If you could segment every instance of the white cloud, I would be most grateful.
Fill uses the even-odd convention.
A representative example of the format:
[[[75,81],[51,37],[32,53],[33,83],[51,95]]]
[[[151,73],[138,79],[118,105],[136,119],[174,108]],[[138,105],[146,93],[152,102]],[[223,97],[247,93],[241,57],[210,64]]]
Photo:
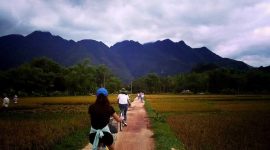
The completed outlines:
[[[269,66],[270,62],[269,55],[268,57],[263,55],[247,55],[243,56],[239,58],[238,59],[238,60],[246,62],[248,64],[254,64],[252,65],[258,67],[261,66]]]
[[[270,48],[269,39],[270,41],[270,4],[269,0],[214,0],[166,0],[151,0],[147,1],[143,0],[132,0],[128,1],[122,0],[55,0],[11,0],[7,1],[0,1],[0,36],[13,33],[17,33],[26,35],[35,30],[42,30],[49,31],[64,38],[77,40],[86,39],[93,39],[104,42],[110,46],[117,42],[128,39],[138,41],[142,43],[168,38],[177,41],[183,40],[192,47],[199,47],[206,46],[223,57],[227,57],[244,60],[251,65],[258,65],[253,61],[247,61],[244,58],[258,57],[253,53],[263,53]],[[270,59],[270,55],[268,52],[264,57]],[[266,64],[262,60],[260,64]]]
[[[259,38],[266,38],[270,39],[270,26],[265,26],[267,27],[256,28],[254,31],[255,36]]]

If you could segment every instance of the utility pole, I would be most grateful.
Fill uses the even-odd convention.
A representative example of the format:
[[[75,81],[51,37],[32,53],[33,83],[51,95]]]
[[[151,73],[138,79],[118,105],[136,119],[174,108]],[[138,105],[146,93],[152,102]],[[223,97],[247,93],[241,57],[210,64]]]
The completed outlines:
[[[131,80],[131,95],[132,93],[132,84],[133,82]]]
[[[106,87],[105,84],[105,72],[104,70],[103,77],[103,83],[104,89]]]

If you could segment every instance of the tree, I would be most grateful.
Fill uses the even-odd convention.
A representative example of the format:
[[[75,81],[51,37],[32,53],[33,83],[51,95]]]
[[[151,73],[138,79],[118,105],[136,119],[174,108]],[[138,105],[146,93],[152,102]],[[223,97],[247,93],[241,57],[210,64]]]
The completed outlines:
[[[90,93],[88,92],[92,93],[94,92],[97,86],[97,85],[95,82],[95,75],[96,73],[94,68],[90,66],[90,62],[87,60],[86,60],[81,63],[75,65],[67,69],[65,75],[64,79],[65,78],[68,89],[68,92],[72,95],[85,94],[83,95]]]

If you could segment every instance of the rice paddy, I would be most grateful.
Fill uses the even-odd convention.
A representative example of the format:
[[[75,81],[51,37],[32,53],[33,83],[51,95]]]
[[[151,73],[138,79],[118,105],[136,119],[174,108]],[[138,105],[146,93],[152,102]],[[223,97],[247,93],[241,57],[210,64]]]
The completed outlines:
[[[152,107],[154,113],[149,116],[155,119],[158,123],[151,127],[161,130],[167,130],[166,123],[181,144],[171,145],[170,141],[166,143],[156,143],[156,145],[168,145],[165,149],[173,147],[183,149],[178,145],[182,145],[184,149],[191,150],[200,149],[204,150],[219,149],[229,150],[234,149],[269,149],[270,145],[268,141],[270,141],[270,96],[262,96],[244,95],[240,96],[230,95],[147,95],[146,99],[148,104]],[[57,145],[65,144],[72,149],[80,149],[88,142],[87,135],[90,123],[89,117],[87,113],[88,106],[95,101],[95,96],[78,96],[74,97],[38,97],[20,98],[17,104],[11,103],[6,112],[0,112],[0,149],[53,149],[61,147]],[[160,131],[160,133],[155,133],[154,137],[165,135],[162,139],[171,139],[166,136],[172,136],[166,131]],[[109,99],[116,109],[116,95],[110,95]],[[81,133],[75,139],[63,140],[77,133]],[[74,145],[69,141],[75,141]]]
[[[160,121],[166,121],[178,139],[184,146],[185,149],[190,150],[195,150],[200,149],[204,150],[213,149],[227,150],[236,149],[269,149],[270,145],[268,141],[270,141],[270,96],[256,96],[244,95],[240,96],[230,95],[158,95],[148,95],[147,99],[153,109],[156,113],[156,118],[161,118]]]
[[[70,136],[78,132],[85,131],[89,130],[90,121],[89,116],[87,112],[88,106],[95,101],[95,96],[77,96],[75,97],[42,97],[20,98],[17,104],[11,103],[7,111],[3,112],[2,110],[0,113],[0,149],[53,149],[58,146],[56,145],[63,144],[63,139]],[[86,131],[85,135],[73,140],[83,143],[77,147],[72,147],[72,145],[68,148],[75,149],[79,149],[85,146],[88,140]],[[112,105],[116,102],[115,94],[110,97]]]

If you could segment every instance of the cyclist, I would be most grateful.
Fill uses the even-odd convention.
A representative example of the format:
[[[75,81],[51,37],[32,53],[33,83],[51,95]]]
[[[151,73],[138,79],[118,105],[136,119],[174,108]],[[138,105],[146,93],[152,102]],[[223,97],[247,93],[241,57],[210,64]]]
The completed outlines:
[[[124,125],[127,126],[127,114],[126,116],[128,108],[128,107],[130,104],[129,98],[130,99],[128,95],[126,90],[124,89],[126,88],[122,88],[120,91],[120,95],[119,93],[117,100],[118,98],[119,108],[121,112],[122,114],[123,112],[124,120]]]
[[[13,103],[17,103],[18,101],[18,96],[16,95],[14,95],[13,101],[15,102]]]
[[[145,93],[141,92],[141,101],[143,104],[144,100],[144,94]]]
[[[113,150],[114,149],[113,138],[108,126],[110,119],[111,116],[117,121],[119,122],[123,120],[122,118],[118,117],[114,109],[110,104],[109,100],[108,99],[108,91],[104,88],[99,88],[96,93],[96,99],[95,103],[90,106],[89,107],[88,112],[90,116],[91,124],[91,128],[89,138],[91,144],[92,142],[93,148],[94,150],[97,149],[99,143],[101,142],[105,145],[111,150]]]

